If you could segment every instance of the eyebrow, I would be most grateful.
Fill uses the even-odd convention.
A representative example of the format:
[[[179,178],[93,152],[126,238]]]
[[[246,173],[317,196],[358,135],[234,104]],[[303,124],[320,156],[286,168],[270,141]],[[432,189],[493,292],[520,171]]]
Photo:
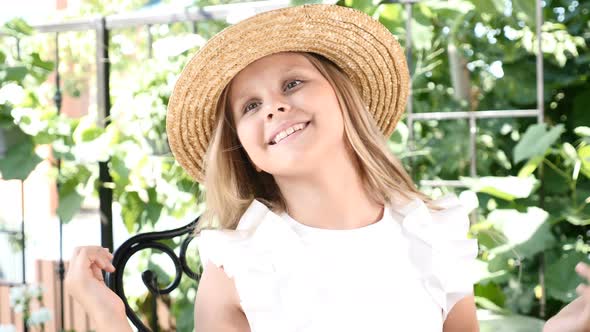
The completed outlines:
[[[283,72],[280,73],[281,79],[282,82],[284,80],[286,76],[293,74],[294,72],[298,72],[299,73],[306,70],[300,67],[294,66],[290,66],[288,69]],[[251,94],[252,93],[242,93],[244,94],[239,94],[234,104],[240,106],[250,98]]]

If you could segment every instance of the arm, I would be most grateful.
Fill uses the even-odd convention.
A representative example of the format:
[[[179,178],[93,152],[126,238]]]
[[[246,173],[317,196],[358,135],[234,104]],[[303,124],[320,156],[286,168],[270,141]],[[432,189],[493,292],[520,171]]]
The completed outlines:
[[[476,309],[474,297],[470,295],[463,298],[453,306],[446,319],[443,326],[443,332],[479,332],[479,328],[476,313]]]
[[[574,300],[563,308],[563,309],[550,319],[546,323],[543,330],[545,332],[590,332],[590,286],[584,283],[580,283],[576,289],[576,293],[580,296]],[[590,282],[590,266],[580,261],[576,266],[575,270],[586,282]]]
[[[111,262],[113,256],[107,249],[97,246],[83,246],[75,249],[70,262],[64,284],[67,291],[84,309],[96,324],[98,332],[117,331],[132,331],[127,319],[125,312],[125,306],[122,300],[113,292],[107,287],[103,280],[102,271],[114,272],[115,268]]]
[[[199,284],[195,300],[195,332],[250,332],[250,328],[247,319],[240,306],[240,300],[233,280],[229,278],[223,269],[209,262],[206,265]]]
[[[543,328],[543,332],[564,331],[571,331],[590,332],[590,326],[587,326],[585,330],[580,329],[580,324],[584,317],[580,316],[580,312],[583,312],[585,304],[583,297],[578,297],[567,305],[557,314],[547,321]]]

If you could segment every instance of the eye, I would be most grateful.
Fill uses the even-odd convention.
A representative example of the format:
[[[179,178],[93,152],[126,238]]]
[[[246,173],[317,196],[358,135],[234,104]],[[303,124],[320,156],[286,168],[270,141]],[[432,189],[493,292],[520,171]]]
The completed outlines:
[[[290,90],[299,85],[304,81],[301,80],[295,80],[291,81],[285,86],[285,90]],[[244,109],[243,112],[246,113],[252,110],[253,110],[257,107],[257,103],[256,102],[252,102],[254,103],[247,104]]]
[[[290,81],[286,86],[286,89],[289,90],[295,87],[296,86],[300,85],[303,82],[300,80],[292,80],[294,81]],[[297,84],[294,84],[295,83]]]
[[[247,104],[244,109],[244,113],[246,113],[254,109],[256,107],[251,107],[252,105],[257,106],[257,103],[256,102],[252,102],[254,103]]]

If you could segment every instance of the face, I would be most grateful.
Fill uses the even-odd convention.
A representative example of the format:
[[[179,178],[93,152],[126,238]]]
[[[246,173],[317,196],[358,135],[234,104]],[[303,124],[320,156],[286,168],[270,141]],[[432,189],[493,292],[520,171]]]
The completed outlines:
[[[302,174],[315,168],[345,146],[342,114],[335,92],[330,84],[306,57],[296,53],[278,53],[261,58],[250,64],[235,76],[230,86],[228,97],[239,140],[255,166],[262,170],[275,176],[290,176]]]

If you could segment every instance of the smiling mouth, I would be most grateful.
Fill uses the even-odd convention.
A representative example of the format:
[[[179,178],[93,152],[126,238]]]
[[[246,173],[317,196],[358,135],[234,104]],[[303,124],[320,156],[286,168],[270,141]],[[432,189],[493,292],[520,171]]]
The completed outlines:
[[[272,140],[267,144],[271,145],[276,145],[278,144],[292,135],[293,135],[306,129],[310,123],[312,121],[309,121],[303,124],[305,125],[300,129],[296,130],[285,136],[280,137]]]

